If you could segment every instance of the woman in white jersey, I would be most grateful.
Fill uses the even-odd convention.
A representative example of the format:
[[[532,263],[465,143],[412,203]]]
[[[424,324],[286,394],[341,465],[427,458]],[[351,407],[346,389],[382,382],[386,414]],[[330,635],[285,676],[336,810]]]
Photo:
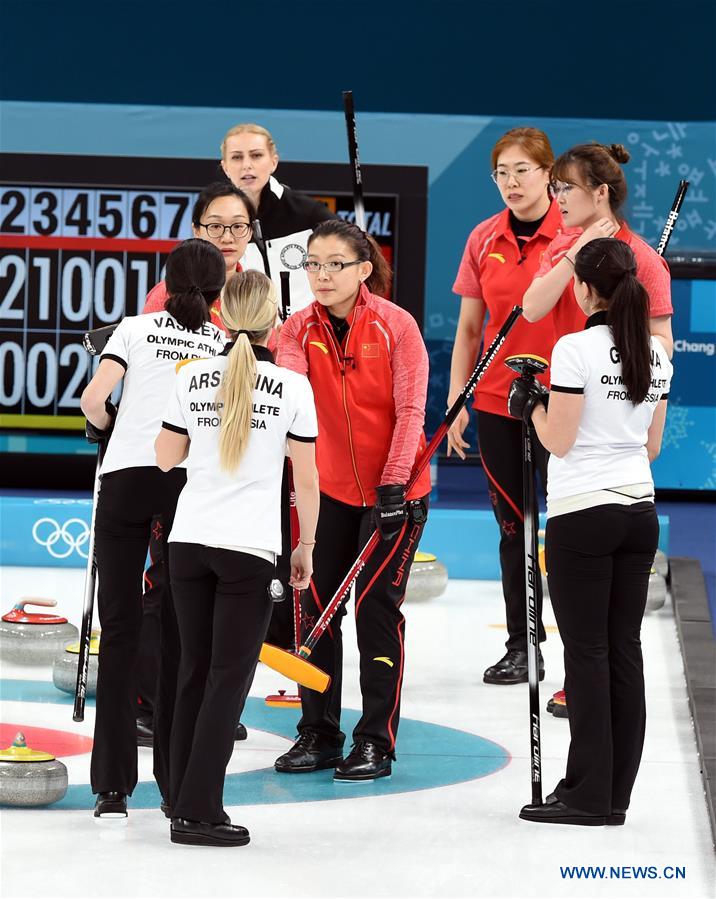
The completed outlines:
[[[165,311],[125,318],[114,331],[102,354],[97,371],[82,395],[81,408],[88,420],[88,432],[96,439],[110,438],[101,468],[101,486],[96,513],[95,538],[98,569],[98,604],[102,633],[97,691],[97,707],[91,767],[91,786],[98,796],[94,816],[126,816],[127,801],[137,783],[136,705],[137,653],[142,614],[142,578],[153,517],[160,514],[170,523],[186,475],[182,468],[167,474],[157,469],[153,446],[175,378],[177,361],[216,355],[222,351],[225,339],[221,331],[209,321],[209,309],[224,285],[225,267],[221,253],[207,241],[191,239],[178,246],[167,259],[166,280],[169,297]],[[155,771],[162,795],[167,793],[167,726],[164,740],[157,729],[155,744]],[[118,412],[106,401],[119,381],[123,380],[123,393]]]
[[[233,749],[235,725],[249,689],[271,614],[272,602],[268,589],[281,548],[280,493],[286,446],[292,460],[301,539],[291,558],[291,586],[306,589],[313,569],[312,557],[319,503],[318,478],[315,464],[316,414],[310,383],[304,376],[276,366],[266,345],[277,314],[276,291],[270,279],[255,270],[232,276],[222,296],[222,318],[233,340],[221,357],[192,362],[181,367],[156,445],[157,464],[166,472],[186,459],[188,479],[178,505],[169,541],[169,569],[182,649],[171,743],[171,842],[205,845],[243,845],[249,842],[248,830],[231,824],[222,805],[225,771]]]
[[[587,319],[585,331],[563,336],[553,349],[549,409],[539,402],[539,388],[532,391],[515,381],[509,399],[510,413],[532,421],[544,446],[549,450],[546,557],[551,598],[563,643],[571,738],[566,774],[542,806],[524,806],[519,817],[536,822],[592,825],[623,824],[641,758],[646,718],[640,631],[647,596],[649,575],[659,537],[650,462],[658,455],[661,446],[672,367],[661,339],[649,334],[649,295],[636,276],[636,259],[630,247],[619,239],[601,238],[588,243],[575,255],[574,294]]]

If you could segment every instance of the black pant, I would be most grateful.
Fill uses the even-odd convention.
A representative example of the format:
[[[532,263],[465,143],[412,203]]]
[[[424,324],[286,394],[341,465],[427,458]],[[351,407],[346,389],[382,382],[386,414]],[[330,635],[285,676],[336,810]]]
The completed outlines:
[[[281,511],[282,551],[276,561],[276,570],[274,576],[283,583],[285,597],[284,601],[273,604],[269,626],[266,638],[266,642],[291,651],[294,647],[294,633],[292,589],[289,584],[291,547],[290,516],[290,504],[288,472],[288,460],[284,464],[281,493]]]
[[[153,719],[159,673],[161,614],[161,599],[168,574],[165,569],[166,562],[163,553],[163,522],[161,516],[155,516],[151,524],[149,546],[149,563],[143,578],[144,587],[142,599],[142,621],[139,640],[137,718]]]
[[[393,753],[398,728],[404,664],[404,641],[405,619],[400,611],[412,562],[425,523],[416,523],[412,517],[391,541],[381,541],[356,581],[355,608],[363,713],[353,732],[353,739],[374,742],[386,752]],[[314,555],[314,573],[310,588],[302,594],[302,637],[306,638],[324,608],[329,602],[374,529],[371,507],[352,507],[336,501],[322,494]],[[333,741],[341,739],[340,725],[343,651],[341,625],[342,610],[333,620],[314,648],[310,660],[333,678],[328,691],[322,694],[305,688],[301,690],[303,714],[297,729],[314,731]],[[427,508],[427,497],[421,501],[423,510]]]
[[[501,533],[499,551],[508,636],[505,647],[509,650],[527,650],[527,630],[525,576],[522,441],[522,423],[515,419],[478,410],[477,419],[479,448],[483,466],[488,482],[489,494],[495,517]],[[534,474],[539,472],[543,487],[546,487],[547,454],[533,431],[532,438]],[[542,643],[546,638],[542,622],[542,594],[541,579],[537,578],[536,601],[538,616],[538,639]],[[535,527],[538,526],[537,509],[535,509]]]
[[[186,480],[184,469],[164,473],[154,467],[136,467],[103,474],[96,513],[95,538],[98,569],[98,607],[102,634],[100,647],[94,743],[91,764],[91,781],[93,792],[118,791],[131,795],[137,782],[137,748],[136,737],[137,659],[142,616],[142,580],[152,521],[155,515],[161,514],[165,525],[164,541],[172,525],[178,496]],[[156,701],[154,750],[155,772],[162,793],[166,788],[168,737],[173,702],[162,702],[161,694]],[[169,669],[176,666],[179,651],[170,626],[173,616],[169,590],[162,591],[162,658]]]
[[[173,816],[211,823],[227,821],[222,802],[225,773],[234,747],[235,730],[250,687],[268,625],[272,605],[267,589],[275,568],[266,560],[244,553],[184,543],[171,543],[169,553],[170,576],[181,644],[181,652],[174,719],[171,734],[171,789],[168,797]]]
[[[555,790],[559,799],[571,807],[597,814],[609,813],[612,809],[627,809],[641,758],[646,716],[640,629],[647,597],[650,571],[658,543],[658,520],[653,503],[640,503],[629,506],[605,505],[548,519],[546,534],[546,554],[551,599],[563,643],[571,738],[566,775]]]

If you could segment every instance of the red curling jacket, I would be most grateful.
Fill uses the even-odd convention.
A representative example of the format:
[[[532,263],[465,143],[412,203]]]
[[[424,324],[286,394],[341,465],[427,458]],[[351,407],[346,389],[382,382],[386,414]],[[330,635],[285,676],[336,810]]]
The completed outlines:
[[[291,316],[280,330],[277,363],[308,376],[314,392],[319,428],[316,450],[321,492],[341,502],[354,506],[374,505],[376,485],[407,483],[416,457],[427,445],[423,431],[428,380],[428,356],[417,323],[407,311],[387,300],[373,294],[362,284],[354,309],[347,319],[349,329],[341,345],[336,338],[325,308],[316,301]],[[408,496],[410,500],[430,493],[430,474],[426,467]]]

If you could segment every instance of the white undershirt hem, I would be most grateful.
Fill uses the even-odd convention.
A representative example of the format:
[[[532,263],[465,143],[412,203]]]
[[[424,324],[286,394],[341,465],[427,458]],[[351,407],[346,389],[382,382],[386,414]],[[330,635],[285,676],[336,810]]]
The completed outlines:
[[[654,502],[654,487],[652,482],[643,482],[634,484],[624,485],[577,494],[548,501],[547,519],[601,505],[611,504],[630,505],[640,502]]]

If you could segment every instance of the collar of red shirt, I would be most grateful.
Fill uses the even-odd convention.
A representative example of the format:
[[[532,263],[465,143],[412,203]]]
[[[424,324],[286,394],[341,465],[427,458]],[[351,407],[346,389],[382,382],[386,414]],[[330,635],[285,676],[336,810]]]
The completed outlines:
[[[555,200],[553,199],[543,220],[540,226],[533,236],[527,241],[528,243],[539,236],[544,236],[550,241],[556,237],[563,229],[563,222],[559,206]],[[510,225],[510,210],[506,207],[499,217],[496,228],[495,237],[506,236],[510,236],[514,239]]]
[[[360,306],[365,306],[371,293],[363,282],[360,287],[357,299],[355,305],[347,317],[349,325],[353,322],[357,308]],[[327,323],[329,322],[327,309],[315,299],[314,304],[317,314],[321,320]]]

